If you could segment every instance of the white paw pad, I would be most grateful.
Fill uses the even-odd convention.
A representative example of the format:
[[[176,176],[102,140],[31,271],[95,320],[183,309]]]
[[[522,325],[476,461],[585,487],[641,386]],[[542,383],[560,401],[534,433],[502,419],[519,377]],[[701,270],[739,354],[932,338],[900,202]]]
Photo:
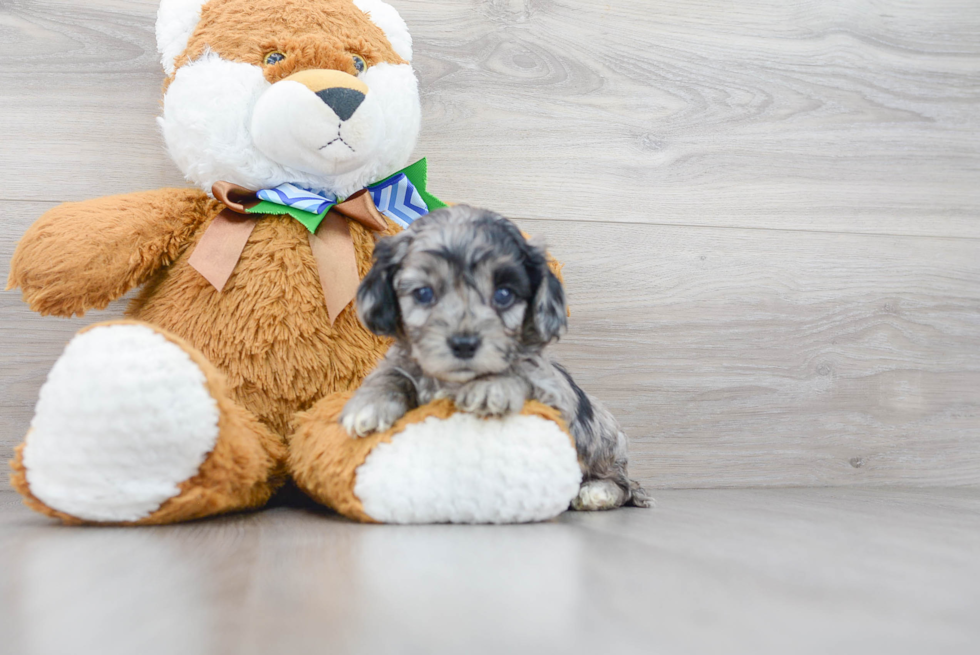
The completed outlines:
[[[31,492],[48,506],[81,519],[96,521],[133,521],[147,516],[179,492],[178,484],[194,476],[217,441],[219,410],[207,388],[204,373],[181,348],[148,327],[136,325],[111,325],[93,329],[75,337],[50,372],[41,392],[24,451],[24,463]]]
[[[379,444],[358,469],[355,490],[367,514],[376,520],[389,523],[512,523],[538,521],[551,518],[565,511],[580,487],[581,473],[575,449],[568,436],[555,423],[536,416],[513,415],[502,419],[482,419],[467,413],[458,413],[444,420],[433,418],[409,426],[394,436],[392,442]]]

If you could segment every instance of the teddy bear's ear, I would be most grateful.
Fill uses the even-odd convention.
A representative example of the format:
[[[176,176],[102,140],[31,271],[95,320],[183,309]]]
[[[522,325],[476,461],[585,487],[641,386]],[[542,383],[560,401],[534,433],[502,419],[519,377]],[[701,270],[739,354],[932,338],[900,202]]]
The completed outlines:
[[[412,62],[412,39],[407,26],[405,22],[395,8],[381,0],[353,0],[355,5],[369,16],[373,23],[380,27],[396,53],[408,62]]]
[[[186,49],[188,42],[201,18],[202,8],[209,0],[162,0],[158,12],[156,26],[156,34],[158,50],[161,56],[161,62],[168,76],[173,76],[175,69],[175,60]]]

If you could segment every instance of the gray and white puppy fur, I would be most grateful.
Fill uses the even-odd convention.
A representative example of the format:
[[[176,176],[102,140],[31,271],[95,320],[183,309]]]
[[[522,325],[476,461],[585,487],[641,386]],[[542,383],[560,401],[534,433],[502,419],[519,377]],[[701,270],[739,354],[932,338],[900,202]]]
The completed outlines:
[[[515,223],[489,211],[459,205],[430,212],[399,234],[379,241],[375,248],[373,266],[358,288],[357,307],[361,321],[371,332],[396,338],[394,345],[346,405],[339,420],[352,437],[388,429],[409,410],[439,398],[452,398],[459,409],[482,416],[500,416],[520,411],[529,398],[559,409],[575,440],[584,480],[572,507],[581,510],[610,509],[624,505],[649,506],[648,496],[638,483],[627,477],[628,441],[611,412],[583,391],[564,368],[546,356],[543,350],[566,330],[567,316],[564,288],[549,268],[543,250],[527,242]]]

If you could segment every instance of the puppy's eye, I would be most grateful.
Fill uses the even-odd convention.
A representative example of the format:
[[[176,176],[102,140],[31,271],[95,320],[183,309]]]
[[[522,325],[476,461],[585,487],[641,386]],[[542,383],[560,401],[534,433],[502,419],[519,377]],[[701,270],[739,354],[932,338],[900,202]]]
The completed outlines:
[[[411,292],[414,298],[420,305],[429,305],[433,303],[435,299],[434,290],[430,287],[423,287]]]
[[[279,51],[274,51],[267,54],[264,59],[264,63],[267,65],[274,65],[286,59],[286,55]]]
[[[511,306],[514,302],[516,298],[515,293],[510,289],[505,287],[501,287],[496,289],[493,296],[493,302],[498,308],[505,309]]]
[[[366,62],[361,56],[357,55],[353,55],[352,57],[355,69],[358,73],[362,73],[366,70],[367,66]]]

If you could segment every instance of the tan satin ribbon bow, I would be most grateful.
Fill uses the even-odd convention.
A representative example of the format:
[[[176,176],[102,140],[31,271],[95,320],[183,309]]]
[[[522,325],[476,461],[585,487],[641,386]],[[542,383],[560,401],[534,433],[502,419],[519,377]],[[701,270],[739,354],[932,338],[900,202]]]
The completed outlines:
[[[353,241],[347,219],[354,220],[372,231],[385,231],[389,225],[377,209],[370,193],[363,189],[332,208],[309,239],[322,287],[330,321],[334,323],[341,312],[354,298],[360,281]],[[238,262],[250,236],[262,214],[251,214],[247,211],[260,202],[255,192],[227,182],[217,182],[211,192],[226,208],[216,216],[203,235],[187,262],[219,291],[223,290]]]

